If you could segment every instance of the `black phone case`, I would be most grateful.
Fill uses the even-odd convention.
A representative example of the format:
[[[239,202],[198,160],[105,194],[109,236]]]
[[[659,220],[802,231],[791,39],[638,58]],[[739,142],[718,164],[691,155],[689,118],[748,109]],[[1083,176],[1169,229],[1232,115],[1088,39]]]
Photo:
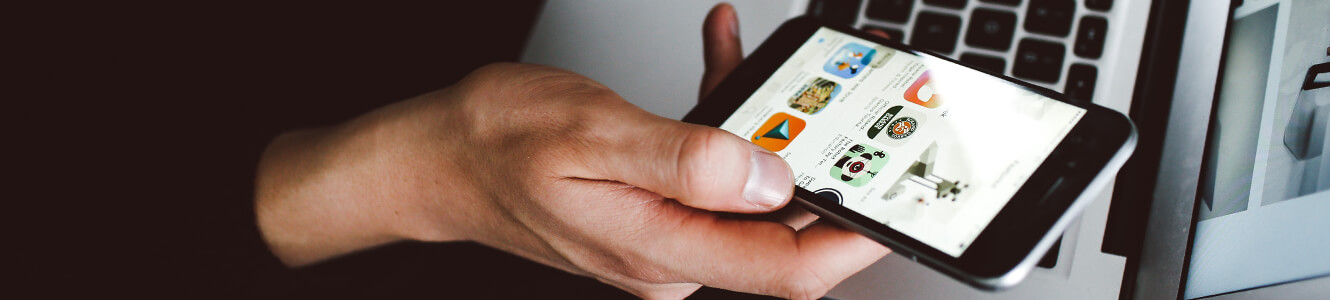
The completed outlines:
[[[890,247],[894,251],[979,289],[996,290],[1012,286],[1023,279],[1072,221],[1108,184],[1134,150],[1137,134],[1134,126],[1124,114],[1090,103],[1074,101],[1059,93],[1005,76],[970,67],[1032,92],[1086,109],[1087,113],[964,253],[959,257],[952,257],[828,199],[802,188],[796,188],[795,200],[820,216]],[[941,55],[917,49],[845,26],[804,16],[787,21],[747,59],[723,80],[721,84],[683,119],[687,122],[718,127],[801,45],[817,30],[824,27],[902,51],[962,65],[967,65]],[[1075,162],[1069,165],[1050,162]]]

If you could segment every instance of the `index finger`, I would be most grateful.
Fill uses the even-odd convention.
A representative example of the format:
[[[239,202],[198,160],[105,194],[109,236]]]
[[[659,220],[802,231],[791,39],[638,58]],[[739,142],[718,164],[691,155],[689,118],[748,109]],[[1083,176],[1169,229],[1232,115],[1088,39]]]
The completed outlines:
[[[783,224],[772,222],[719,218],[713,214],[695,214],[676,229],[655,240],[654,248],[664,252],[661,257],[675,257],[677,261],[674,272],[692,281],[719,288],[796,299],[814,299],[820,297],[841,281],[875,262],[891,251],[885,247],[861,235],[827,223],[819,223],[797,231]]]

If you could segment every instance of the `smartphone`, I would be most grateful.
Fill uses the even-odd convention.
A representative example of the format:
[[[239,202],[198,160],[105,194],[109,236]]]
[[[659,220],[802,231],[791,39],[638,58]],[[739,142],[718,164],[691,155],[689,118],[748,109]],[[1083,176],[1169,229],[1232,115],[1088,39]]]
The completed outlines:
[[[1087,102],[1072,101],[1062,94],[997,74],[987,73],[939,55],[840,25],[802,16],[784,23],[683,120],[718,127],[742,137],[786,159],[795,174],[795,201],[821,217],[878,241],[898,253],[978,288],[995,291],[1020,282],[1072,221],[1109,183],[1136,146],[1135,126],[1121,113]]]

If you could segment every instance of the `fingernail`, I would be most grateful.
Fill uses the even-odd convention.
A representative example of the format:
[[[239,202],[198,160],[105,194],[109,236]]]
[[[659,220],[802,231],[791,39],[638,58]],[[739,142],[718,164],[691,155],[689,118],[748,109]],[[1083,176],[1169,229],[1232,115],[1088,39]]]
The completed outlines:
[[[729,29],[732,37],[737,39],[739,35],[738,30],[738,21],[737,12],[732,8],[730,13],[731,15],[729,22]]]
[[[744,198],[752,204],[764,208],[770,208],[779,205],[791,197],[793,190],[793,177],[785,161],[773,153],[762,151],[753,151],[750,156],[750,169],[744,189]]]

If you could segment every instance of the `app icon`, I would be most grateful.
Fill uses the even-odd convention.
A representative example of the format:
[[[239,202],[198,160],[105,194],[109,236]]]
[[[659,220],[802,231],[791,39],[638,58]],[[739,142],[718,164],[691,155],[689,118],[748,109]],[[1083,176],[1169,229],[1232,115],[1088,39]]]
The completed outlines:
[[[940,106],[942,101],[930,85],[930,72],[925,70],[905,92],[903,97],[908,101],[928,108],[936,108]]]
[[[856,43],[847,43],[832,55],[824,66],[824,71],[837,76],[848,79],[852,78],[857,75],[867,66],[871,64],[878,50]]]
[[[776,113],[767,120],[755,133],[751,138],[752,142],[766,149],[774,152],[782,150],[806,127],[806,121],[784,113]]]
[[[868,129],[867,134],[868,138],[872,139],[876,137],[884,129],[885,129],[888,123],[895,118],[895,116],[903,110],[903,106],[898,106],[891,107],[875,122],[873,126]]]
[[[915,130],[918,125],[918,121],[909,117],[902,117],[891,121],[888,125],[888,137],[895,139],[902,139],[911,135]]]
[[[834,164],[830,170],[830,175],[835,178],[855,187],[859,187],[864,185],[877,175],[880,169],[885,165],[888,160],[888,155],[884,152],[871,146],[864,144],[858,144],[853,146]]]
[[[802,87],[799,92],[789,99],[788,103],[791,108],[811,115],[816,114],[830,103],[835,96],[839,94],[841,88],[839,84],[821,77],[815,77]]]
[[[922,113],[898,105],[888,108],[884,114],[871,126],[867,130],[868,137],[889,146],[897,146],[903,144],[906,139],[915,134],[926,119]]]

